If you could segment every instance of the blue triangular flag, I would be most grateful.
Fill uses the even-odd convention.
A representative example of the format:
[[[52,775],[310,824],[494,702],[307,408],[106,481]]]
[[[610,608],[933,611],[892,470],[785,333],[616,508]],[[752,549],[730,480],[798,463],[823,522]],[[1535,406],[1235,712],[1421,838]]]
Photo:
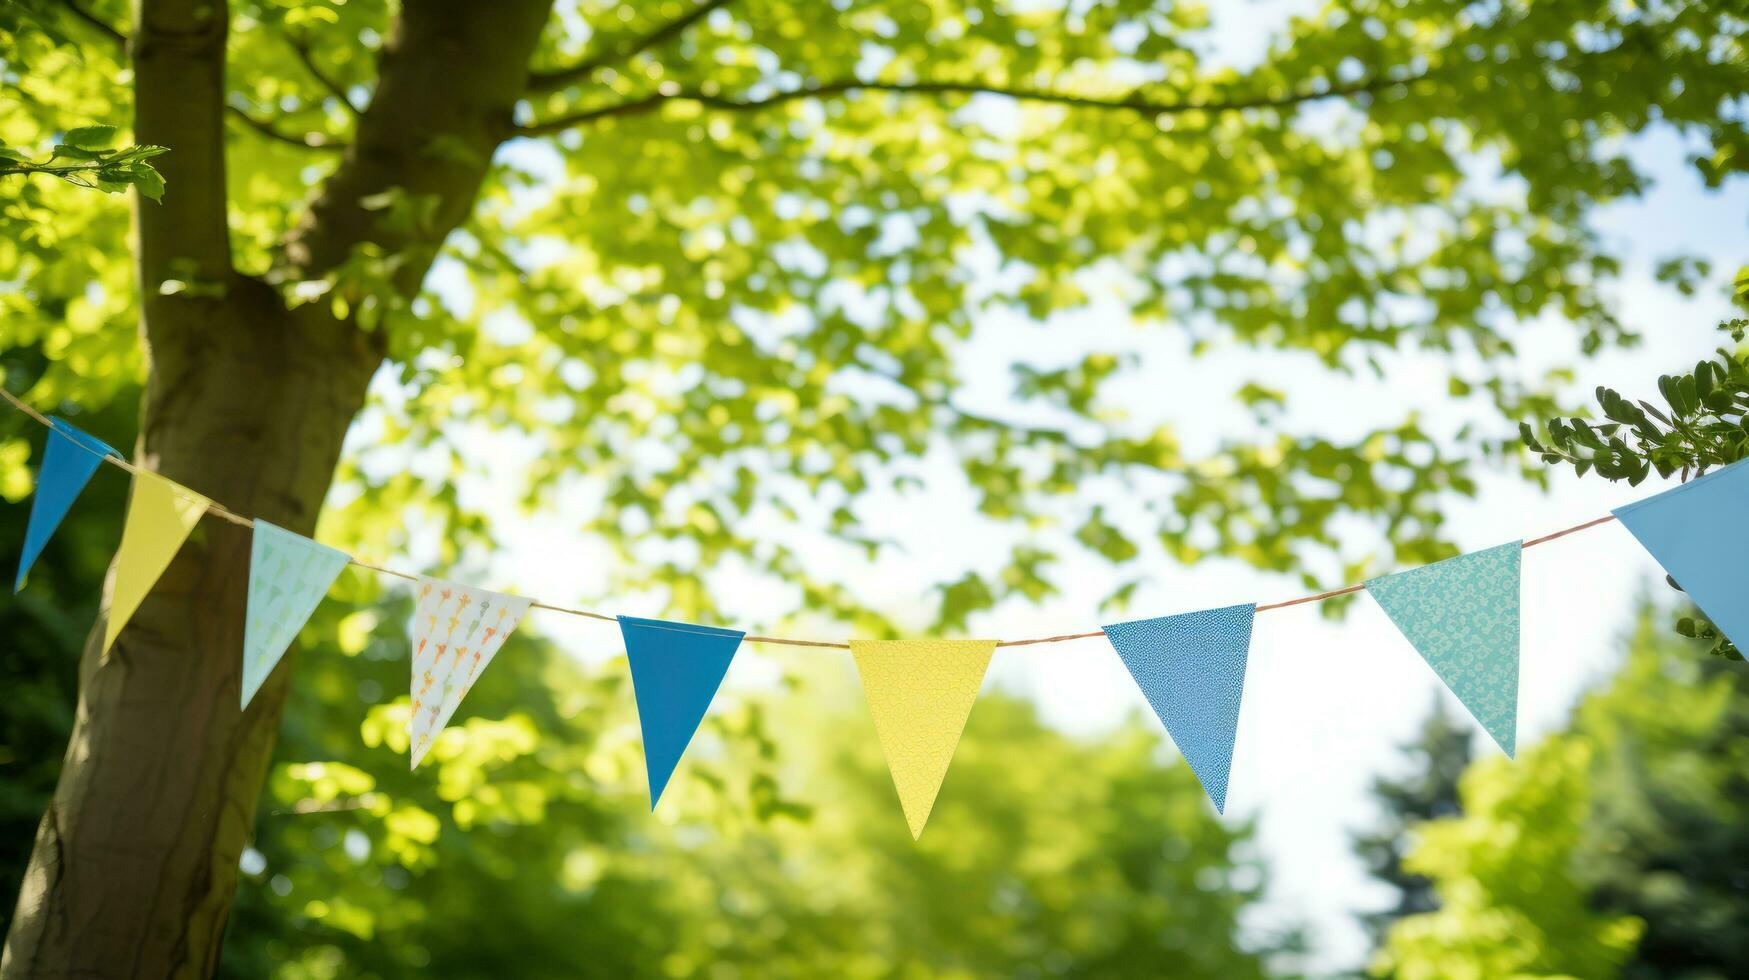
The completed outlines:
[[[258,519],[254,522],[241,687],[241,706],[246,707],[350,559],[346,554]]]
[[[1749,541],[1749,527],[1741,518],[1749,507],[1749,467],[1740,461],[1653,496],[1615,509],[1614,514],[1725,636],[1740,647],[1749,646]]]
[[[1223,814],[1256,605],[1246,604],[1105,626],[1104,632],[1218,810]]]
[[[619,620],[627,650],[644,745],[652,811],[719,687],[745,633],[741,631],[621,616]]]
[[[1429,565],[1367,581],[1364,586],[1439,677],[1510,758],[1515,752],[1520,644],[1520,578],[1522,543],[1515,541],[1478,552],[1461,555]]]
[[[120,455],[108,445],[58,418],[50,418],[52,427],[46,441],[15,583],[15,592],[21,590],[28,571],[106,455]]]

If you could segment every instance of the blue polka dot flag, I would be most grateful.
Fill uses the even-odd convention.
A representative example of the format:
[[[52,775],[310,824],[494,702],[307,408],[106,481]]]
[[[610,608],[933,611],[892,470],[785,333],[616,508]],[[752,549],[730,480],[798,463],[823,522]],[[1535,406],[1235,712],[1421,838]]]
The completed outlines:
[[[1749,648],[1749,543],[1749,526],[1741,518],[1749,506],[1749,465],[1740,461],[1656,495],[1618,508],[1613,513],[1726,637],[1740,648]]]
[[[1220,813],[1224,811],[1255,610],[1253,603],[1104,626],[1104,632]]]
[[[15,592],[22,589],[28,571],[97,469],[105,455],[121,455],[106,444],[58,418],[51,418],[52,427],[46,440],[15,582]]]
[[[1520,656],[1520,600],[1521,542],[1515,541],[1365,582],[1367,590],[1434,671],[1509,757],[1514,756]]]
[[[741,631],[621,616],[619,621],[627,649],[643,740],[652,811],[717,691],[745,634]]]

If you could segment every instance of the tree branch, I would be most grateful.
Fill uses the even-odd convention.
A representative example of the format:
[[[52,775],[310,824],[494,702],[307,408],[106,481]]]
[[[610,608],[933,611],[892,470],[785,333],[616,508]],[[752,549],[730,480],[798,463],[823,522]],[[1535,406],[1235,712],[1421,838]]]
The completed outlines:
[[[286,34],[285,39],[299,61],[308,73],[344,106],[355,119],[360,115],[360,110],[351,100],[344,87],[327,75],[316,65],[309,45],[302,39]]]
[[[317,193],[305,215],[287,237],[274,275],[289,280],[319,279],[346,265],[367,244],[376,257],[369,274],[385,276],[395,295],[415,296],[446,235],[470,213],[499,144],[511,131],[510,118],[527,84],[529,62],[550,13],[550,0],[423,0],[403,4],[384,47],[372,100],[361,114],[345,156]],[[416,221],[392,221],[383,201],[405,201],[419,217]]]
[[[686,14],[643,35],[636,35],[598,55],[590,57],[571,67],[547,72],[531,72],[527,88],[530,93],[543,93],[561,89],[573,83],[585,81],[596,72],[611,65],[622,63],[638,54],[664,43],[680,34],[694,23],[733,0],[704,0]]]
[[[329,151],[338,151],[346,149],[347,143],[331,139],[325,134],[317,132],[307,132],[302,137],[278,130],[270,121],[258,118],[238,106],[227,104],[226,109],[229,114],[248,128],[267,138],[302,149],[311,149]]]
[[[724,98],[691,89],[657,94],[597,108],[582,110],[516,128],[517,136],[548,135],[603,118],[643,114],[659,110],[666,102],[691,101],[716,109],[731,111],[754,111],[801,99],[822,98],[869,91],[916,95],[977,94],[997,95],[1019,100],[1093,109],[1131,111],[1150,116],[1205,112],[1217,113],[1259,108],[1284,108],[1325,99],[1346,97],[1411,85],[1427,76],[1425,72],[1396,79],[1375,78],[1319,90],[1283,96],[1173,102],[1156,101],[1137,95],[1113,99],[1089,97],[1029,88],[1017,88],[967,82],[942,82],[886,83],[848,79],[821,83],[757,99]]]
[[[114,27],[83,8],[74,0],[63,0],[63,5],[77,18],[105,35],[118,45],[125,47],[128,41],[128,37]]]
[[[136,142],[170,148],[160,168],[170,190],[161,203],[138,200],[139,272],[143,295],[156,296],[160,283],[173,278],[223,282],[232,275],[228,230],[223,121],[225,110],[225,65],[229,12],[225,0],[139,0],[130,51],[134,75]]]

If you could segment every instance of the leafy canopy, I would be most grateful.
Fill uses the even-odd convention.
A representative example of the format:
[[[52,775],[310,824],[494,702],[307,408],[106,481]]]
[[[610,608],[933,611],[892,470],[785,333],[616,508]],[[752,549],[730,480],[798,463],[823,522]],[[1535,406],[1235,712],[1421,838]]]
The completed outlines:
[[[417,297],[391,288],[401,257],[367,243],[323,281],[283,278],[280,246],[368,108],[395,6],[382,0],[233,3],[227,107],[231,229],[239,269],[275,280],[290,303],[320,302],[386,339],[390,368],[377,388],[373,449],[349,456],[341,496],[366,500],[329,534],[399,548],[415,511],[447,530],[445,559],[485,537],[453,484],[490,466],[455,447],[463,431],[494,433],[520,447],[531,505],[585,492],[578,523],[626,560],[614,590],[657,590],[680,616],[715,618],[704,570],[729,566],[790,583],[793,603],[877,631],[886,623],[799,553],[787,529],[823,530],[872,554],[884,548],[880,517],[858,503],[872,488],[922,494],[916,458],[935,450],[954,462],[984,515],[1009,527],[1016,543],[1008,565],[945,582],[935,628],[950,630],[1009,595],[1048,596],[1058,547],[1033,532],[1056,523],[1132,579],[1150,562],[1223,554],[1323,581],[1446,556],[1438,498],[1472,492],[1469,458],[1508,447],[1509,424],[1483,424],[1440,446],[1412,414],[1340,440],[1287,429],[1278,392],[1247,384],[1234,397],[1265,420],[1260,433],[1189,452],[1173,428],[1133,419],[1101,393],[1133,364],[1126,348],[1040,362],[1011,345],[974,372],[1010,376],[1011,399],[999,414],[976,410],[956,393],[974,368],[959,359],[982,313],[1012,310],[1034,318],[1115,301],[1141,331],[1174,330],[1193,354],[1222,349],[1294,351],[1314,370],[1365,372],[1410,347],[1450,353],[1449,390],[1503,418],[1556,414],[1559,375],[1524,378],[1514,365],[1518,324],[1550,313],[1570,321],[1582,352],[1631,339],[1603,301],[1619,263],[1587,221],[1596,206],[1646,189],[1622,138],[1660,128],[1681,134],[1699,173],[1716,185],[1749,163],[1743,120],[1726,110],[1749,81],[1742,12],[1728,2],[1450,4],[1441,0],[1340,0],[1290,24],[1253,65],[1211,56],[1209,12],[1197,3],[823,3],[792,0],[560,4],[536,53],[533,82],[475,206]],[[101,403],[138,383],[139,353],[118,342],[137,320],[120,202],[9,176],[1,221],[32,234],[0,237],[5,345],[46,351],[47,371],[26,380],[39,400]],[[25,0],[5,16],[41,29],[0,30],[0,139],[12,147],[77,143],[58,134],[129,119],[119,0],[79,7]],[[393,190],[367,200],[385,229],[429,222],[435,202]],[[1376,556],[1338,547],[1334,523],[1345,513],[1377,521],[1388,539]],[[1129,488],[1124,514],[1087,510],[1076,490],[1097,476]]]

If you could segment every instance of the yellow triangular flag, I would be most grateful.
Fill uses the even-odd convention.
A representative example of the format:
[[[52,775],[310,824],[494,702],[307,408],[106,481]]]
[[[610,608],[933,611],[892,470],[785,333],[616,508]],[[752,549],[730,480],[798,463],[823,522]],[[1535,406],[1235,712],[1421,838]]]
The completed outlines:
[[[121,542],[115,557],[116,572],[107,621],[104,651],[108,649],[164,571],[210,504],[209,500],[155,473],[136,470]]]
[[[996,640],[853,641],[849,644],[859,671],[873,720],[913,837],[919,838],[947,771],[994,650]]]

